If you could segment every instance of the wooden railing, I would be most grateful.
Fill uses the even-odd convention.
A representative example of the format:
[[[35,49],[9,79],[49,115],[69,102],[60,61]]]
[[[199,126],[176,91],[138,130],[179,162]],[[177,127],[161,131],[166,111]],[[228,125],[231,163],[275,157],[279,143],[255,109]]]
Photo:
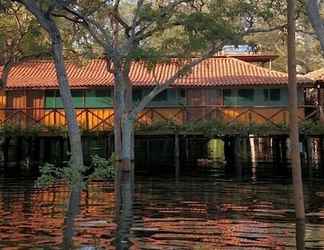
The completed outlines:
[[[287,107],[259,107],[208,106],[203,106],[164,107],[153,107],[147,108],[138,116],[137,123],[140,125],[148,125],[159,122],[172,122],[180,125],[192,122],[197,122],[207,120],[217,120],[228,124],[239,123],[269,123],[274,125],[287,124],[289,118]],[[21,128],[25,128],[37,126],[48,127],[65,127],[66,123],[65,112],[61,109],[29,108],[20,109],[10,108],[0,109],[0,126],[11,125]],[[84,108],[82,109],[76,109],[77,115],[77,119],[81,128],[90,131],[110,131],[113,127],[114,114],[112,109],[92,108]],[[299,121],[314,120],[319,119],[319,109],[314,106],[300,106],[298,110]]]

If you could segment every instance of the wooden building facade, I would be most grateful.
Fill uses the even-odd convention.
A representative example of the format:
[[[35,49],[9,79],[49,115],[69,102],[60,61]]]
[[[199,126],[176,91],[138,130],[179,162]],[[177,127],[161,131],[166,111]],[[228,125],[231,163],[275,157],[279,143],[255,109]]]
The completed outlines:
[[[287,89],[288,78],[286,74],[274,71],[231,57],[216,57],[207,60],[194,67],[191,73],[179,79],[165,91],[160,94],[152,101],[138,118],[138,123],[147,125],[157,122],[165,122],[170,121],[180,124],[203,120],[220,120],[224,122],[253,123],[263,123],[268,122],[278,124],[288,122],[287,108],[288,104]],[[38,125],[53,127],[66,126],[65,117],[57,86],[54,66],[51,61],[28,61],[13,67],[10,72],[7,85],[1,90],[0,101],[0,125],[9,124],[22,127],[30,127]],[[81,127],[88,130],[97,131],[110,131],[113,127],[113,77],[106,69],[106,64],[104,60],[96,59],[83,66],[72,64],[67,64],[67,68],[74,104],[77,110],[77,117]],[[133,85],[133,98],[135,106],[156,84],[162,83],[174,74],[179,66],[176,61],[170,63],[158,65],[151,71],[142,63],[133,63],[130,76]],[[300,119],[305,119],[304,92],[305,88],[313,85],[313,81],[307,78],[298,78],[299,87],[298,91],[300,108],[299,113]]]

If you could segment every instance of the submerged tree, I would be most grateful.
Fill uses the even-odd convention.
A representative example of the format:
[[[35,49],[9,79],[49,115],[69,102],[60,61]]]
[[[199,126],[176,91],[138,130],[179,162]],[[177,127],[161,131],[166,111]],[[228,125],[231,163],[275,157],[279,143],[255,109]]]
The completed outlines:
[[[287,44],[288,56],[288,74],[289,82],[288,86],[289,118],[289,135],[291,142],[291,157],[293,180],[294,192],[294,196],[296,215],[296,219],[304,221],[305,219],[305,211],[304,204],[303,187],[301,165],[300,157],[299,140],[298,117],[297,85],[296,62],[296,23],[295,19],[296,13],[296,0],[288,0],[288,40]]]
[[[12,0],[11,3],[19,3],[25,6],[28,11],[32,14],[43,29],[48,33],[51,46],[51,53],[53,57],[59,85],[60,95],[62,99],[67,121],[69,138],[71,146],[71,156],[70,163],[75,172],[74,176],[77,183],[80,178],[80,170],[83,166],[83,159],[82,150],[81,137],[72,100],[72,98],[64,62],[63,50],[64,46],[60,31],[56,22],[51,13],[61,7],[53,1],[20,0]]]

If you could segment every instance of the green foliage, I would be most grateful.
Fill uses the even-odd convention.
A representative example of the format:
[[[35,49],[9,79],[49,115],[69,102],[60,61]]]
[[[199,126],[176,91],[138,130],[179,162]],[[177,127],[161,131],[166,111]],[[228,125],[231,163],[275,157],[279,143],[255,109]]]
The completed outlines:
[[[14,136],[31,137],[39,135],[40,132],[42,131],[43,127],[39,125],[29,126],[25,128],[23,128],[15,124],[8,123],[4,123],[0,128],[0,133],[9,136]]]
[[[96,179],[102,179],[107,180],[112,179],[115,175],[115,169],[113,163],[113,156],[111,159],[107,160],[97,155],[93,155],[95,156],[91,156],[91,163],[88,168],[91,172],[91,170],[93,171],[89,176],[89,180]]]
[[[63,175],[63,172],[61,168],[57,167],[54,164],[46,163],[42,166],[40,166],[40,176],[37,180],[37,185],[41,187],[44,187],[53,185],[58,179],[62,179]]]
[[[91,156],[91,165],[87,166],[80,170],[78,169],[72,168],[68,162],[65,163],[63,167],[59,167],[53,164],[47,163],[40,167],[40,176],[37,180],[37,185],[41,187],[51,186],[58,181],[62,181],[67,183],[72,186],[76,184],[81,182],[82,186],[88,181],[94,180],[110,180],[114,177],[115,173],[115,169],[113,164],[114,160],[114,156],[111,157],[111,159],[107,160],[98,156],[99,155]]]
[[[318,121],[314,121],[308,120],[310,121],[306,121],[301,124],[300,129],[301,133],[307,135],[323,135],[324,133],[324,125],[322,124]]]
[[[269,135],[288,134],[288,125],[283,123],[282,124],[264,123],[260,124],[254,123],[241,123],[237,122],[229,123],[217,120],[203,120],[199,121],[183,124],[185,125],[179,125],[172,121],[164,122],[161,121],[146,125],[141,124],[136,127],[136,131],[140,133],[153,133],[158,131],[161,133],[171,133],[194,134],[203,134],[203,135],[211,138],[216,137],[222,137],[228,135],[238,135],[247,136],[251,134],[263,136],[264,135]],[[324,126],[318,123],[316,124],[311,122],[300,124],[300,129],[301,133],[320,133],[324,134]]]

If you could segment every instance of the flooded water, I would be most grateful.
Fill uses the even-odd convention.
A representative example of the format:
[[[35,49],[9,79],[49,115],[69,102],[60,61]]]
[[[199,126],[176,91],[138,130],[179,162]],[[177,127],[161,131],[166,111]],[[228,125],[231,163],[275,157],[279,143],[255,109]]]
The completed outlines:
[[[224,175],[222,170],[214,170],[187,174],[177,178],[173,176],[153,176],[135,175],[133,191],[132,185],[128,186],[116,196],[113,183],[99,182],[91,182],[81,194],[80,209],[69,214],[69,189],[63,184],[45,189],[37,189],[32,178],[12,178],[1,177],[0,182],[0,249],[63,249],[69,227],[74,234],[72,241],[74,249],[195,249],[296,249],[295,237],[296,235],[293,205],[293,193],[291,183],[281,176],[264,178],[254,177],[237,178]],[[323,179],[307,179],[305,183],[305,198],[308,221],[305,230],[305,249],[324,249],[324,190]],[[69,223],[69,216],[72,217],[73,223]]]

